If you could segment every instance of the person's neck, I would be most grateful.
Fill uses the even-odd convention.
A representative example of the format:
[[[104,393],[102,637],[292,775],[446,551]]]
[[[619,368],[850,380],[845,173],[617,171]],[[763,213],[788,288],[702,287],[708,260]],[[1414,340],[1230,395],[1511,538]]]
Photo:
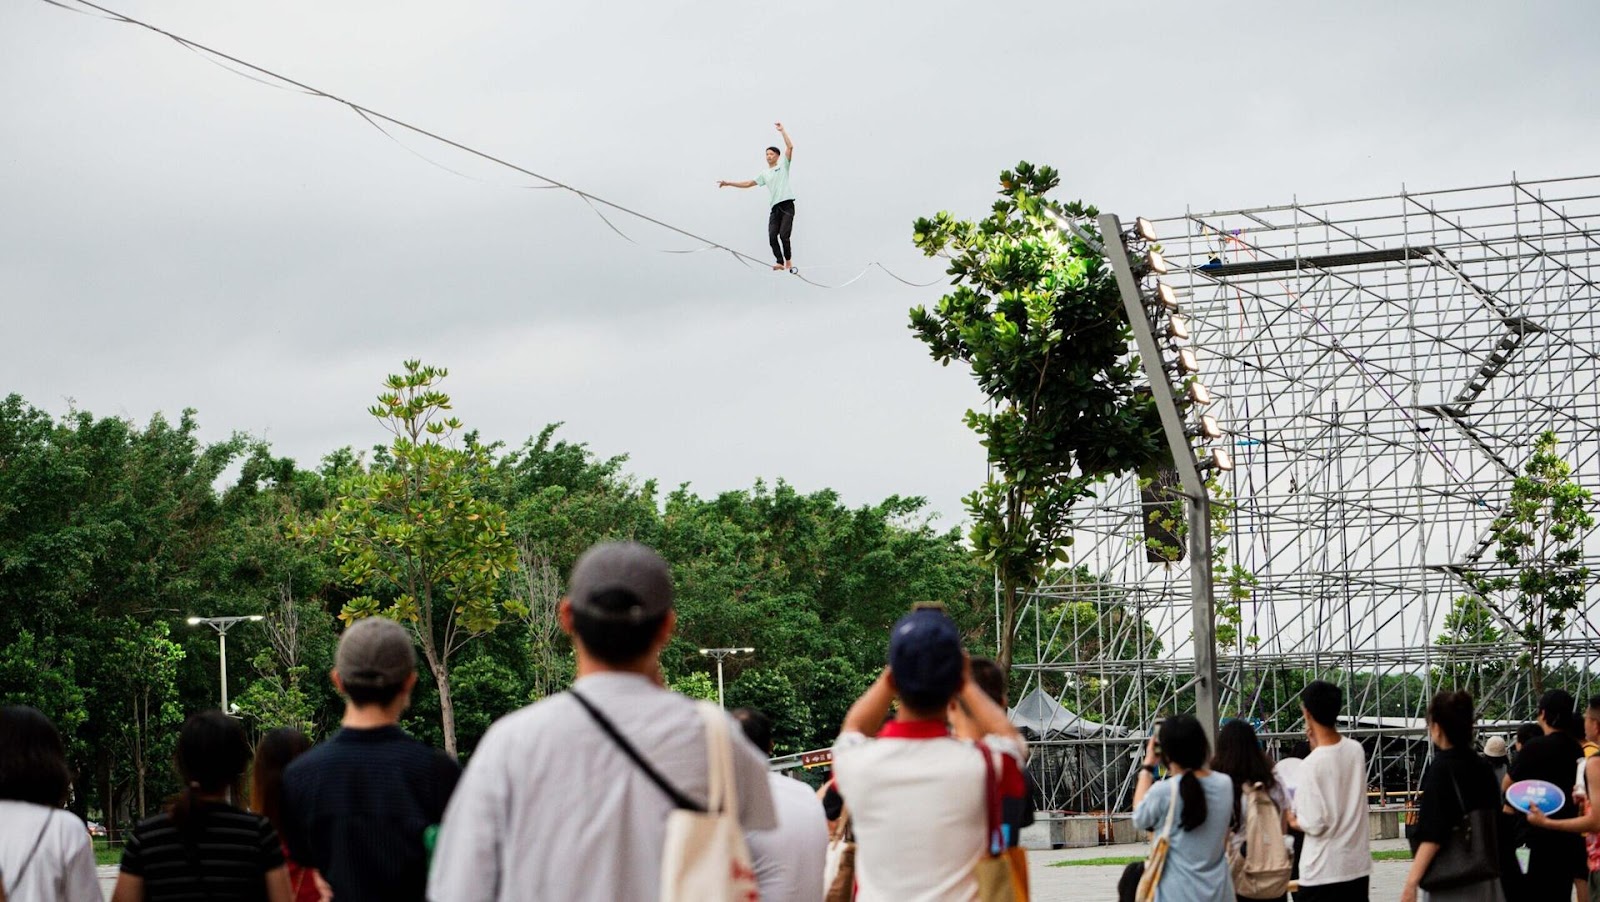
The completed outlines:
[[[581,653],[577,656],[576,678],[603,673],[624,673],[645,676],[661,684],[659,659],[653,654],[649,654],[639,660],[623,664],[614,664],[606,662],[587,654]]]
[[[1315,747],[1319,748],[1338,744],[1342,738],[1336,727],[1326,726],[1313,722],[1309,731],[1313,737]]]
[[[932,712],[924,712],[910,709],[901,704],[896,710],[894,721],[898,723],[918,723],[935,722],[948,726],[948,721],[944,711]]]
[[[228,790],[225,789],[213,792],[206,792],[196,791],[193,796],[196,801],[227,804],[228,800]]]
[[[400,708],[374,705],[359,706],[348,703],[341,724],[344,728],[357,729],[372,729],[398,725],[400,718]]]

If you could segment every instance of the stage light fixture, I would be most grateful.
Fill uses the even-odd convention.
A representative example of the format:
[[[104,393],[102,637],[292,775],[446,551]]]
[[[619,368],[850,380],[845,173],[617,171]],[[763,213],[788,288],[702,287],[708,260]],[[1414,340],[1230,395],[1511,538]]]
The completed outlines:
[[[1144,240],[1148,242],[1155,242],[1157,237],[1154,225],[1149,219],[1142,217],[1137,217],[1135,221],[1137,234]]]
[[[1197,380],[1192,380],[1188,385],[1186,390],[1188,399],[1193,403],[1199,405],[1210,405],[1214,399],[1208,387],[1203,383]]]
[[[1213,440],[1222,437],[1223,433],[1221,428],[1216,418],[1210,415],[1202,415],[1200,418],[1199,429],[1199,434],[1206,439]]]
[[[1169,272],[1169,266],[1165,260],[1164,256],[1158,251],[1151,249],[1146,253],[1146,266],[1149,272],[1159,275],[1163,275]]]
[[[1193,349],[1184,348],[1177,351],[1177,364],[1178,368],[1182,373],[1189,374],[1194,374],[1198,373],[1200,369],[1197,356]]]
[[[1164,282],[1158,282],[1156,288],[1156,295],[1162,306],[1169,310],[1174,311],[1179,308],[1179,303],[1177,295],[1175,291],[1171,286]]]
[[[1188,322],[1186,318],[1178,314],[1172,314],[1168,323],[1168,334],[1173,338],[1182,340],[1186,340],[1190,338],[1190,331]]]
[[[1234,468],[1234,463],[1230,454],[1227,450],[1220,448],[1210,449],[1209,456],[1198,464],[1201,469],[1215,469],[1225,472],[1231,472]]]

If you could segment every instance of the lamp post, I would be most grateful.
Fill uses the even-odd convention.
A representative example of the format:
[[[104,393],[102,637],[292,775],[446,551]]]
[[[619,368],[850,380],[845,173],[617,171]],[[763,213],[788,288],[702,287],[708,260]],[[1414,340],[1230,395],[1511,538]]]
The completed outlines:
[[[723,672],[723,663],[725,659],[733,655],[752,654],[756,649],[749,647],[731,648],[702,648],[698,650],[701,655],[715,659],[717,667],[717,681],[719,705],[725,708],[725,702]]]
[[[221,689],[221,709],[224,714],[228,714],[227,663],[226,640],[227,632],[236,625],[243,622],[259,622],[265,618],[261,615],[247,615],[243,616],[203,617],[190,616],[186,622],[191,626],[208,625],[217,631],[219,638]]]

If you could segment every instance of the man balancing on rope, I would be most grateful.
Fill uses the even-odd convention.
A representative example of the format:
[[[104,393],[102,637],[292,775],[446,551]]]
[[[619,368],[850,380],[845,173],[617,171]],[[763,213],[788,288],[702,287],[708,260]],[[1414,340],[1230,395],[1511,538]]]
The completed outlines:
[[[798,272],[793,264],[790,239],[795,215],[795,202],[789,179],[794,146],[781,122],[775,124],[784,141],[785,149],[782,153],[773,145],[764,151],[768,168],[753,180],[739,181],[719,180],[718,187],[751,188],[761,184],[769,191],[770,208],[768,228],[770,245],[776,261],[772,269]]]

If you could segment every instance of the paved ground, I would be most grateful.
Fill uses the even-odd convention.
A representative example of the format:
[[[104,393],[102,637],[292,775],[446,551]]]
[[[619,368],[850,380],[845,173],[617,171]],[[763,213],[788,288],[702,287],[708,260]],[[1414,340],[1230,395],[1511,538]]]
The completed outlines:
[[[1053,862],[1112,857],[1131,857],[1143,855],[1146,847],[1141,844],[1046,851],[1029,852],[1030,873],[1034,899],[1040,902],[1115,902],[1117,881],[1122,873],[1122,866],[1096,866],[1052,867]],[[1373,902],[1391,902],[1399,897],[1410,861],[1378,861],[1374,865],[1370,897]],[[116,878],[116,866],[106,866],[99,869],[103,891],[108,901]],[[1373,850],[1405,849],[1405,840],[1374,841]]]
[[[1116,902],[1116,882],[1124,869],[1121,865],[1112,867],[1094,866],[1052,867],[1051,863],[1068,860],[1142,856],[1146,850],[1145,845],[1120,845],[1048,851],[1033,851],[1029,853],[1030,875],[1034,898],[1040,902]],[[1374,861],[1370,895],[1371,902],[1392,902],[1398,900],[1410,861]],[[1375,851],[1407,849],[1405,840],[1374,841],[1370,847]]]

